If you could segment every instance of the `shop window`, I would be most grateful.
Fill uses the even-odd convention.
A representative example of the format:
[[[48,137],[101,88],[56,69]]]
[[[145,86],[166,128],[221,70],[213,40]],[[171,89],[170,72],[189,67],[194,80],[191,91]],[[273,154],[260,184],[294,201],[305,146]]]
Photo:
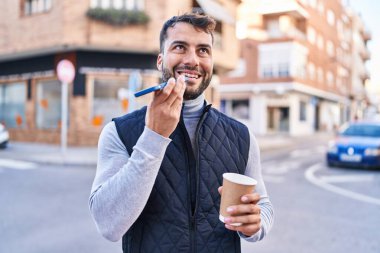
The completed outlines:
[[[59,128],[61,123],[61,83],[57,80],[52,80],[48,81],[41,81],[37,83],[37,87],[36,102],[35,106],[36,108],[36,124],[39,129],[52,129]]]
[[[106,124],[112,120],[112,118],[120,116],[126,114],[132,106],[130,97],[133,99],[128,88],[128,80],[117,80],[95,79],[93,88],[94,92],[93,98],[92,119],[92,125],[97,126],[102,126]]]
[[[33,15],[34,14],[43,13],[49,11],[52,7],[52,0],[22,0],[21,5],[22,3],[23,8],[23,12],[25,16]]]
[[[232,103],[232,116],[239,119],[249,119],[249,100],[247,99],[243,100],[233,100]]]
[[[306,102],[302,101],[300,103],[300,112],[299,116],[301,117],[299,117],[300,121],[306,121]]]
[[[8,128],[12,128],[25,127],[25,114],[26,92],[26,87],[25,83],[8,83],[10,84],[0,85],[0,122],[4,123]]]
[[[98,8],[107,9],[111,8],[116,9],[135,10],[143,10],[144,8],[144,0],[91,0],[91,8]]]

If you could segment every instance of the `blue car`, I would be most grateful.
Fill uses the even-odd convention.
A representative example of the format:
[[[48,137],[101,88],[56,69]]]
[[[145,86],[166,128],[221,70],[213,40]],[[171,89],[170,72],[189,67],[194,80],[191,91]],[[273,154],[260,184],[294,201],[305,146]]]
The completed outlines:
[[[360,122],[355,122],[344,125],[340,130],[335,140],[330,141],[326,157],[328,166],[352,166],[364,168],[380,168],[380,122],[367,122],[364,121]]]

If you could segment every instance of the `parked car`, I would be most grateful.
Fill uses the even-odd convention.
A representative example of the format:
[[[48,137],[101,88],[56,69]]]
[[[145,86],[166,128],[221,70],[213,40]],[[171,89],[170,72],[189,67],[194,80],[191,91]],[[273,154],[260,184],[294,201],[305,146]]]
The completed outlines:
[[[9,140],[9,134],[7,130],[4,125],[0,123],[0,149],[2,149],[6,148],[7,145]]]
[[[360,121],[362,122],[355,122],[344,125],[339,131],[335,139],[329,143],[326,159],[329,166],[336,166],[340,165],[347,166],[351,166],[367,168],[380,168],[380,122]]]

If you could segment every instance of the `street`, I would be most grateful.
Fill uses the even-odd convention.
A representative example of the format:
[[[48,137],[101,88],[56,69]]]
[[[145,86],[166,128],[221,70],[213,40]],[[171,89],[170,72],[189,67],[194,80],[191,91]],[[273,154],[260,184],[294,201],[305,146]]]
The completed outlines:
[[[326,148],[326,141],[316,139],[312,142],[300,143],[288,148],[265,151],[262,155],[263,174],[269,194],[275,209],[275,222],[272,231],[261,243],[242,243],[243,252],[284,253],[355,253],[361,252],[372,253],[380,253],[380,214],[380,171],[374,171],[340,168],[327,168],[324,162],[324,155]],[[98,233],[88,211],[88,198],[95,171],[93,166],[84,166],[72,167],[24,162],[0,158],[0,252],[13,253],[49,253],[78,252],[82,253],[121,252],[121,242],[113,243],[102,238]]]
[[[281,253],[346,253],[363,252],[370,253],[380,252],[380,232],[378,228],[380,221],[380,171],[368,171],[343,168],[329,168],[324,164],[325,143],[319,143],[317,139],[314,143],[303,143],[292,149],[270,154],[264,154],[262,158],[263,175],[266,180],[266,185],[275,209],[275,220],[273,228],[269,236],[262,241],[254,244],[243,243],[243,252]]]

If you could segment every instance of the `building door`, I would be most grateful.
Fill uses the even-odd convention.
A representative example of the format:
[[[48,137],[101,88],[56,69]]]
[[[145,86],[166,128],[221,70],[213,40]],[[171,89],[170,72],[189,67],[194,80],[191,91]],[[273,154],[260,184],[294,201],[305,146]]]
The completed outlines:
[[[321,106],[317,105],[315,107],[315,114],[314,125],[314,129],[315,131],[319,131],[320,127],[319,126],[319,117],[320,107]]]
[[[268,130],[272,132],[288,132],[289,130],[289,108],[287,107],[268,107],[268,119],[267,123],[268,127]]]
[[[289,108],[287,107],[280,107],[279,110],[280,117],[279,120],[279,131],[282,132],[289,132]]]

